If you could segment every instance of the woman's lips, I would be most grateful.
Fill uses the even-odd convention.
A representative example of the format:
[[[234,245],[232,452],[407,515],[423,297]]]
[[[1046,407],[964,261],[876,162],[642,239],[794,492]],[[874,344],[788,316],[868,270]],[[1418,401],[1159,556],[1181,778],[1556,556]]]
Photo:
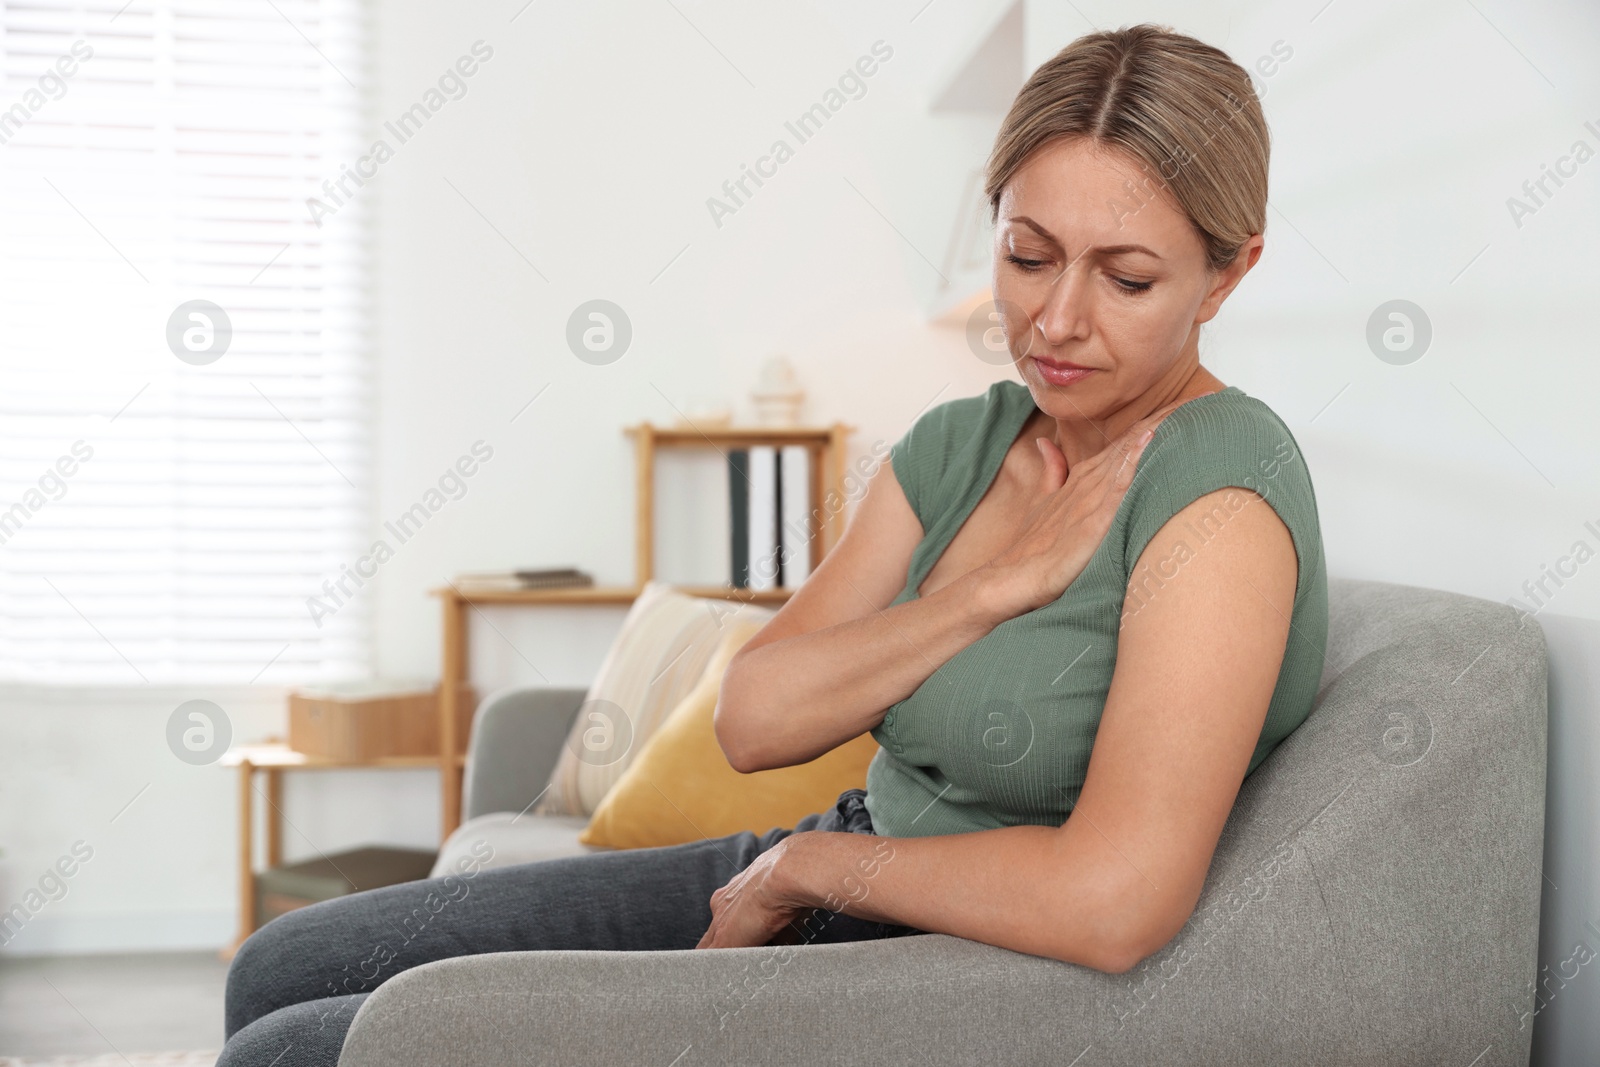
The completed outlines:
[[[1050,361],[1034,355],[1032,359],[1042,378],[1048,383],[1061,386],[1073,384],[1094,372],[1095,368],[1084,367],[1066,362]]]

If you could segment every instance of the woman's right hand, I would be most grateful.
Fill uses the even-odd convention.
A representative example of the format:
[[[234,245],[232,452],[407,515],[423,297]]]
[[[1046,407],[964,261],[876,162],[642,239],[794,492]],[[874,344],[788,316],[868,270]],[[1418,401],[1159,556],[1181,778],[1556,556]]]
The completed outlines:
[[[1041,498],[1024,521],[1014,542],[988,563],[972,572],[986,601],[1005,618],[1017,617],[1057,600],[1080,574],[1101,544],[1132,480],[1137,464],[1157,425],[1183,402],[1178,400],[1133,423],[1108,446],[1068,471],[1065,458],[1054,442],[1042,436],[1035,439],[1044,460],[1039,487]]]

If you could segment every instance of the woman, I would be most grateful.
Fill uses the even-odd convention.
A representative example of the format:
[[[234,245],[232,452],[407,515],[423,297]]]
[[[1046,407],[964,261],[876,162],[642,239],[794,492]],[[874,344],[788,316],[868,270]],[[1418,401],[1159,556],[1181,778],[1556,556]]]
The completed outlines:
[[[305,908],[274,921],[244,944],[229,976],[225,1064],[333,1063],[355,1010],[373,987],[401,970],[447,956],[506,950],[713,948],[944,933],[1111,972],[1124,972],[1171,940],[1190,915],[1241,781],[1309,714],[1320,676],[1327,630],[1326,582],[1313,487],[1291,434],[1269,408],[1199,366],[1198,333],[1261,255],[1269,137],[1247,74],[1219,50],[1150,25],[1081,37],[1033,74],[1005,119],[989,164],[987,187],[996,224],[994,299],[1019,379],[928,410],[892,448],[835,551],[727,668],[717,712],[717,735],[732,765],[745,772],[806,762],[870,728],[881,746],[862,789],[789,829],[481,871],[445,912],[394,948],[396,932],[441,880],[391,887]]]

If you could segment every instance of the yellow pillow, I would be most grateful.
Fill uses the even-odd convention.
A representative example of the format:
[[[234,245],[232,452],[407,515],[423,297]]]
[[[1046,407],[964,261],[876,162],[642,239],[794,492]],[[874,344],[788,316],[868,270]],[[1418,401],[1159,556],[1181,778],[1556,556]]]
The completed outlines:
[[[844,789],[865,787],[867,766],[879,747],[867,732],[805,764],[746,774],[737,773],[729,764],[714,735],[713,716],[723,674],[734,653],[764,625],[765,620],[733,620],[694,688],[673,710],[600,803],[578,840],[586,845],[620,849],[673,845],[747,830],[760,834],[775,827],[790,828],[803,816],[830,808]]]

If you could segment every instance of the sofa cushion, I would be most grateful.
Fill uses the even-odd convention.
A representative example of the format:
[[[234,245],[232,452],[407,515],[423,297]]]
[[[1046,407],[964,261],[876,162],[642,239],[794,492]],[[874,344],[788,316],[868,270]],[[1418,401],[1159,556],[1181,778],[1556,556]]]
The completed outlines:
[[[551,816],[498,812],[476,817],[461,824],[443,844],[429,877],[441,877],[472,866],[486,869],[586,853],[601,850],[579,843],[578,836],[587,821],[583,816]]]
[[[691,596],[663,582],[648,582],[630,609],[576,715],[546,792],[533,810],[538,814],[591,815],[649,738],[698,681],[730,618],[769,617],[775,612],[757,606]]]
[[[829,809],[844,790],[865,787],[867,767],[879,747],[869,731],[804,764],[745,774],[732,769],[715,736],[713,721],[723,675],[735,653],[766,623],[763,619],[751,618],[727,622],[723,637],[694,690],[673,711],[600,804],[579,841],[616,848],[656,847],[712,838],[747,830],[758,834],[777,827],[790,828],[803,816]]]

